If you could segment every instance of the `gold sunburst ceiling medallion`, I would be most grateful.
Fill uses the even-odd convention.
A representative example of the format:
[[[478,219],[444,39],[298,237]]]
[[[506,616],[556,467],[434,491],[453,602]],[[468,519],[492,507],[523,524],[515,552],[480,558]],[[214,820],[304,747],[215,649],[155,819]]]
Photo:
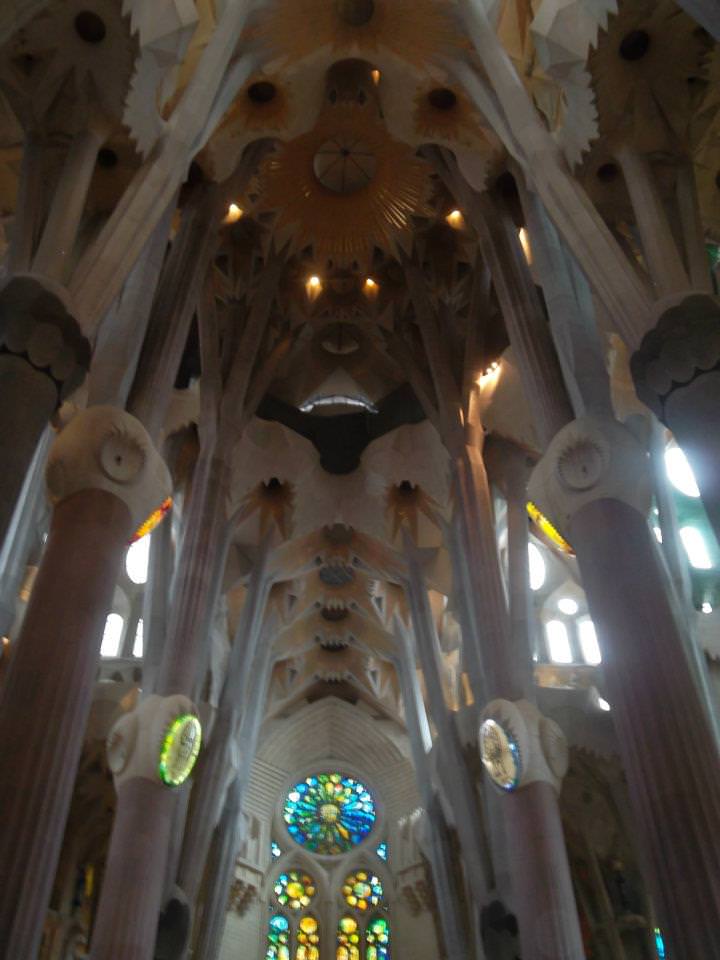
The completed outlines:
[[[410,230],[410,218],[415,214],[425,214],[430,190],[429,169],[426,163],[415,156],[411,147],[390,137],[382,124],[350,106],[339,116],[336,111],[322,118],[312,131],[281,146],[278,152],[266,158],[261,174],[259,208],[278,212],[278,229],[293,227],[296,248],[312,245],[318,258],[333,258],[338,261],[366,260],[375,246],[392,253],[396,253],[396,245]]]

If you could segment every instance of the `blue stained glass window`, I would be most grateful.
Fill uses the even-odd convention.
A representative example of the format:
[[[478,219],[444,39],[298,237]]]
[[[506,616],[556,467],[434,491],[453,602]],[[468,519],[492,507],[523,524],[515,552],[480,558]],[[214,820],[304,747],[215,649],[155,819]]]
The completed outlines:
[[[294,786],[287,796],[284,807],[284,819],[290,836],[299,844],[312,852],[323,855],[336,855],[345,853],[364,841],[372,830],[376,817],[375,805],[369,790],[357,780],[337,773],[320,773],[308,777]]]
[[[654,932],[657,955],[660,960],[666,960],[666,953],[664,941],[662,934],[659,928],[655,928]]]
[[[289,945],[289,922],[287,918],[279,913],[270,918],[268,928],[268,942],[265,960],[290,960]]]
[[[376,852],[378,857],[384,861],[388,861],[388,846],[387,842],[383,842],[378,845]]]
[[[271,841],[271,854],[273,859],[277,859],[282,855],[282,851],[279,845],[275,841]]]

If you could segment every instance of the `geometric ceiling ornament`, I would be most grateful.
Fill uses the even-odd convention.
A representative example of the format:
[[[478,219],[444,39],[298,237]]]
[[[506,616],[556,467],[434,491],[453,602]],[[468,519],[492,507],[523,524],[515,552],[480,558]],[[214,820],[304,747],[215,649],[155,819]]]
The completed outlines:
[[[411,217],[427,211],[426,200],[430,191],[429,166],[414,154],[412,147],[393,139],[382,124],[354,104],[324,112],[314,129],[289,142],[279,145],[277,151],[266,158],[260,172],[258,209],[277,211],[277,229],[292,232],[296,250],[312,244],[317,258],[333,258],[336,262],[368,261],[375,246],[395,255],[397,242],[408,241],[412,229]]]

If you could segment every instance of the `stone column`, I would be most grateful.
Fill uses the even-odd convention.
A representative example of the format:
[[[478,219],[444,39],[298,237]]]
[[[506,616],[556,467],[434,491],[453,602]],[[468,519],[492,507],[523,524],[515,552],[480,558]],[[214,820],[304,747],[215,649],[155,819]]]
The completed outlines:
[[[26,570],[29,555],[40,542],[41,533],[46,529],[46,518],[49,514],[49,508],[46,501],[44,479],[44,467],[50,442],[53,435],[51,429],[47,429],[40,440],[25,480],[5,542],[0,549],[0,636],[9,636],[16,617],[18,595]]]
[[[237,776],[238,758],[231,755],[237,750],[235,741],[239,731],[238,716],[242,710],[242,725],[246,726],[245,714],[252,704],[244,695],[247,691],[247,684],[255,658],[270,581],[267,571],[269,544],[267,538],[261,546],[249,583],[245,602],[236,630],[212,739],[200,763],[193,792],[191,812],[185,835],[177,882],[193,907],[198,893],[213,832],[221,814],[224,797],[229,783]],[[239,742],[244,752],[249,746],[241,736]],[[255,709],[260,710],[261,702],[255,702]]]
[[[662,314],[654,329],[645,336],[638,350],[632,358],[631,367],[638,396],[672,432],[686,454],[694,472],[708,516],[720,543],[720,375],[720,303],[717,298],[704,295],[691,295]]]
[[[646,878],[652,890],[669,956],[682,960],[720,956],[720,761],[711,723],[699,692],[671,597],[666,573],[646,518],[651,494],[646,453],[628,429],[609,419],[586,417],[569,424],[559,433],[534,471],[529,493],[574,547],[603,654],[604,675],[628,787]]]
[[[40,940],[84,736],[105,619],[110,606],[120,564],[130,535],[169,492],[169,476],[142,427],[129,415],[116,409],[97,407],[82,412],[63,430],[51,450],[47,471],[48,488],[55,505],[48,540],[0,702],[0,747],[4,761],[0,767],[0,807],[3,811],[3,828],[0,840],[0,951],[4,957],[34,957]]]
[[[437,731],[439,767],[455,779],[453,788],[445,793],[447,801],[454,810],[456,825],[463,848],[463,857],[467,873],[466,882],[469,895],[473,890],[476,898],[487,898],[490,871],[479,825],[481,821],[476,792],[470,779],[458,732],[447,705],[443,685],[443,665],[440,657],[439,644],[420,560],[420,551],[410,542],[409,535],[405,532],[405,553],[408,571],[407,591],[418,657],[423,673],[431,718]],[[468,899],[478,907],[479,902]]]
[[[14,277],[0,291],[0,447],[3,451],[3,468],[0,472],[0,544],[5,538],[22,485],[43,431],[59,403],[81,383],[89,364],[90,349],[77,324],[58,297],[33,277]]]
[[[250,685],[237,737],[241,752],[237,775],[228,788],[224,812],[219,826],[220,836],[220,846],[217,866],[206,889],[203,911],[194,954],[207,960],[216,960],[219,953],[226,915],[230,888],[234,875],[235,864],[242,837],[242,826],[241,817],[245,795],[251,774],[261,723],[264,715],[263,706],[266,697],[273,664],[271,637],[265,636],[265,647],[257,651],[254,660],[253,681]]]
[[[643,251],[648,271],[659,298],[686,291],[689,286],[689,279],[684,267],[661,200],[650,163],[640,152],[629,146],[625,145],[616,150],[615,155],[621,166],[639,231]]]
[[[222,459],[215,456],[212,445],[201,456],[194,479],[180,555],[172,590],[171,616],[155,687],[157,694],[144,699],[131,716],[138,735],[132,739],[122,726],[118,730],[118,742],[126,741],[131,760],[116,773],[118,803],[91,946],[93,960],[148,960],[152,953],[163,896],[171,828],[178,794],[174,788],[160,781],[158,775],[158,735],[153,733],[156,716],[169,716],[162,705],[179,699],[188,704],[188,712],[196,711],[189,698],[193,690],[201,654],[220,587],[217,559],[225,521],[226,467]],[[124,898],[121,911],[117,904],[117,896]],[[136,844],[137,835],[146,838],[143,844]]]
[[[414,668],[414,655],[409,635],[403,626],[396,622],[394,631],[400,654],[395,664],[400,684],[405,710],[405,715],[418,790],[424,807],[427,812],[430,829],[429,859],[439,906],[439,917],[442,936],[448,960],[468,960],[470,946],[458,906],[458,897],[447,845],[443,843],[444,824],[442,830],[438,817],[443,817],[434,793],[427,753],[431,745],[427,719]]]
[[[229,787],[222,816],[217,828],[218,842],[213,858],[213,868],[209,870],[203,911],[194,951],[195,955],[206,960],[216,960],[220,950],[227,912],[230,887],[234,876],[236,859],[242,836],[240,787],[237,779]]]

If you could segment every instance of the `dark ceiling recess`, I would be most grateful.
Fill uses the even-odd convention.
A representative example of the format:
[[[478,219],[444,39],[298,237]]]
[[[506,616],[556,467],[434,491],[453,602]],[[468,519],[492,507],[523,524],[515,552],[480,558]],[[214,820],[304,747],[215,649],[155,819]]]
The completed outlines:
[[[375,8],[374,4],[374,0],[336,0],[336,10],[341,19],[350,26],[362,26],[368,23],[373,17]]]
[[[608,183],[613,182],[617,178],[619,171],[616,164],[609,162],[601,165],[596,172],[596,176],[598,180],[604,183]]]
[[[651,40],[650,35],[644,30],[635,30],[628,33],[622,40],[619,47],[619,53],[621,57],[627,61],[635,61],[639,60],[645,56],[649,48]]]
[[[419,423],[425,419],[425,414],[409,384],[403,384],[378,402],[376,413],[363,412],[325,416],[320,416],[301,412],[294,406],[269,395],[264,398],[256,412],[260,418],[279,422],[310,440],[319,452],[323,469],[332,474],[348,474],[358,468],[363,451],[373,440],[402,425]]]
[[[450,88],[436,88],[429,92],[427,98],[431,106],[439,110],[450,110],[457,104],[457,96]]]
[[[97,157],[97,165],[102,168],[107,169],[112,169],[118,164],[118,157],[115,151],[109,148],[103,148],[99,150]]]
[[[97,44],[103,41],[106,35],[106,27],[104,22],[98,15],[91,11],[81,11],[75,18],[74,24],[77,35],[85,42],[91,44]]]
[[[250,100],[257,104],[265,104],[271,102],[276,96],[277,90],[274,84],[268,81],[257,81],[249,86],[247,90],[247,95]]]
[[[343,607],[323,607],[321,613],[323,619],[329,622],[338,622],[348,618],[349,612],[347,608]]]

